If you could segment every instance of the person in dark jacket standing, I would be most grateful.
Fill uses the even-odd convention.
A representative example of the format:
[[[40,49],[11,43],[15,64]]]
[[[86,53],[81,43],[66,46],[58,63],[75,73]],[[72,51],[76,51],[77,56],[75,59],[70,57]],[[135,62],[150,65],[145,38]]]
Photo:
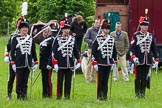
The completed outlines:
[[[48,97],[52,97],[52,84],[51,79],[52,71],[52,67],[49,66],[51,65],[46,66],[48,65],[46,64],[52,64],[52,62],[50,58],[52,53],[52,45],[54,38],[51,34],[52,34],[51,29],[51,27],[50,26],[46,26],[42,28],[44,29],[43,34],[44,39],[40,44],[40,64],[39,68],[41,69],[42,77],[42,97],[44,98]]]
[[[74,17],[71,25],[71,30],[73,34],[74,37],[75,35],[75,40],[79,51],[81,52],[82,41],[85,33],[86,33],[87,27],[87,25],[85,21],[84,21],[82,16],[80,15],[76,15],[78,16]]]
[[[84,74],[85,74],[86,83],[88,83],[92,81],[96,81],[95,76],[95,72],[92,67],[91,62],[92,61],[91,58],[92,49],[92,45],[95,39],[98,34],[100,25],[100,18],[95,18],[94,21],[93,26],[87,29],[86,34],[84,36],[84,40],[88,45],[88,54],[90,55],[87,62],[89,62],[87,64],[88,66]]]
[[[116,57],[117,55],[115,47],[115,41],[113,37],[112,37],[108,34],[110,30],[110,26],[108,22],[108,20],[103,20],[105,21],[101,24],[102,32],[99,36],[97,36],[92,47],[92,54],[93,60],[92,64],[95,70],[98,71],[97,80],[97,99],[100,100],[107,100],[108,87],[108,83],[109,75],[111,70],[112,64],[113,66],[117,59]]]
[[[16,73],[16,87],[17,99],[18,99],[22,100],[27,99],[27,86],[29,74],[31,68],[34,72],[37,69],[38,63],[36,55],[35,46],[34,41],[33,43],[32,37],[27,34],[29,29],[29,25],[26,19],[22,19],[18,22],[18,26],[19,34],[18,34],[14,37],[13,38],[11,44],[11,62],[12,68]],[[34,67],[32,64],[32,59],[34,62]]]
[[[145,92],[147,84],[148,76],[149,71],[153,62],[153,58],[151,57],[154,57],[154,60],[157,62],[159,62],[159,60],[156,45],[153,34],[148,32],[149,23],[149,19],[146,15],[145,17],[140,17],[139,24],[140,22],[140,31],[135,32],[133,36],[133,40],[131,45],[131,49],[130,50],[132,54],[132,57],[131,57],[134,62],[136,67],[135,82],[135,96],[137,99],[140,98],[145,98]]]
[[[57,37],[56,38],[54,42],[53,49],[54,56],[53,57],[52,61],[55,69],[57,73],[57,81],[56,99],[60,99],[62,98],[63,84],[64,81],[64,95],[65,99],[70,99],[71,84],[72,76],[72,69],[76,69],[80,67],[81,63],[80,65],[81,59],[80,61],[80,56],[79,52],[75,43],[75,37],[74,37],[71,35],[69,35],[70,29],[70,25],[69,23],[65,21],[61,21],[60,24],[60,25],[62,29],[62,34]],[[77,64],[74,64],[75,59],[77,59]],[[65,82],[64,80],[65,78]]]

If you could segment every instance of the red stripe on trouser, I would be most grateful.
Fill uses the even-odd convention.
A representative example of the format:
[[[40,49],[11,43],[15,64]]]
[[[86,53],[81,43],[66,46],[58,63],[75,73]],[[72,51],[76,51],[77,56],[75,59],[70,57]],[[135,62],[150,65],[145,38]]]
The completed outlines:
[[[50,93],[50,97],[52,97],[52,88],[51,77],[52,71],[50,69],[48,72],[48,81]]]
[[[97,87],[96,92],[98,89],[98,72],[96,72],[96,89]]]

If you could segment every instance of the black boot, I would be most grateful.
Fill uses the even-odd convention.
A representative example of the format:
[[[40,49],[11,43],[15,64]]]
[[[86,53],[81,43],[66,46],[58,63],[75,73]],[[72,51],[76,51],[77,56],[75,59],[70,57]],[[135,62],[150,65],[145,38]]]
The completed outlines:
[[[65,93],[64,95],[64,99],[67,99],[65,100],[70,99],[70,94],[69,93]]]
[[[23,100],[22,97],[22,95],[20,94],[18,94],[17,97],[18,100]]]
[[[60,100],[62,98],[62,94],[58,93],[57,98],[56,96],[56,100]]]
[[[7,92],[7,98],[6,96],[7,100],[10,100],[12,96],[11,93],[12,95],[12,90],[13,86],[8,82],[8,88],[7,86],[8,92],[7,90],[8,94]]]
[[[141,97],[140,90],[140,82],[137,80],[135,80],[135,98],[137,99]]]
[[[140,92],[141,94],[141,98],[145,98],[143,99],[147,98],[145,97],[145,93],[146,87],[143,87]]]
[[[12,93],[8,93],[8,94],[7,98],[6,96],[7,100],[11,100],[12,95],[10,94]]]
[[[147,98],[145,96],[145,91],[143,89],[141,93],[141,98],[145,98],[143,99]]]
[[[148,85],[147,84],[147,80],[142,80],[141,84],[141,88],[140,92],[141,94],[141,98],[145,98],[143,99],[147,98],[145,96],[145,92],[146,88]]]

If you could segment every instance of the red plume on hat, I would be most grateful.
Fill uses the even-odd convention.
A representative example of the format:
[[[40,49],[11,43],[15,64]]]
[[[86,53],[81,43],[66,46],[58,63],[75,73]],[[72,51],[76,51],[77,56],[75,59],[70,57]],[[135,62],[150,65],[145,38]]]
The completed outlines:
[[[101,26],[101,29],[110,29],[110,23],[109,25],[110,21],[106,19],[102,19],[100,26]]]
[[[141,16],[139,20],[140,25],[143,21],[144,21],[145,17]]]
[[[148,9],[145,9],[145,17],[141,16],[139,20],[139,24],[142,25],[149,25],[149,17],[147,17],[148,11]]]
[[[105,19],[102,19],[100,26],[102,26],[104,23]]]
[[[21,22],[21,18],[19,18],[17,22],[17,26],[18,28]]]
[[[60,27],[63,29],[70,29],[71,26],[68,21],[60,21]]]
[[[65,25],[65,21],[60,21],[60,26],[62,29]]]

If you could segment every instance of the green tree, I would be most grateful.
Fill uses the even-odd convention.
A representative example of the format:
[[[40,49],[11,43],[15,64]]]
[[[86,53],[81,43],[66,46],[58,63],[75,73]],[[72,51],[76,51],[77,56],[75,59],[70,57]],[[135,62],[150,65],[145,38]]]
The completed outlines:
[[[14,21],[16,16],[17,16],[19,11],[18,10],[19,6],[18,8],[19,4],[18,6],[20,0],[9,0],[11,1],[7,0],[0,0],[0,16],[1,14],[0,20],[1,24],[0,22],[0,34],[3,35],[7,33],[8,26],[8,22],[9,22],[11,27],[13,21]]]
[[[62,18],[63,18],[65,13],[72,14],[78,14],[82,15],[85,20],[88,24],[90,26],[91,26],[92,20],[95,14],[95,0],[0,0],[0,16],[1,14],[0,21],[0,34],[6,34],[7,32],[8,22],[10,22],[10,27],[12,31],[16,29],[15,28],[17,20],[21,15],[21,7],[22,1],[24,1],[28,2],[28,12],[27,16],[25,16],[30,22],[31,23],[35,23],[39,20],[40,20],[47,23],[49,21],[53,19],[57,19],[58,20]]]
[[[65,13],[74,14],[78,14],[82,15],[85,19],[85,20],[89,22],[89,18],[91,20],[93,18],[95,11],[95,0],[63,0],[47,0],[49,1],[43,0],[28,0],[29,2],[29,7],[31,7],[27,10],[30,12],[28,12],[29,14],[27,15],[29,19],[32,23],[37,22],[39,20],[44,21],[42,22],[47,22],[52,19],[61,19],[64,15]],[[91,25],[90,23],[89,25]]]

